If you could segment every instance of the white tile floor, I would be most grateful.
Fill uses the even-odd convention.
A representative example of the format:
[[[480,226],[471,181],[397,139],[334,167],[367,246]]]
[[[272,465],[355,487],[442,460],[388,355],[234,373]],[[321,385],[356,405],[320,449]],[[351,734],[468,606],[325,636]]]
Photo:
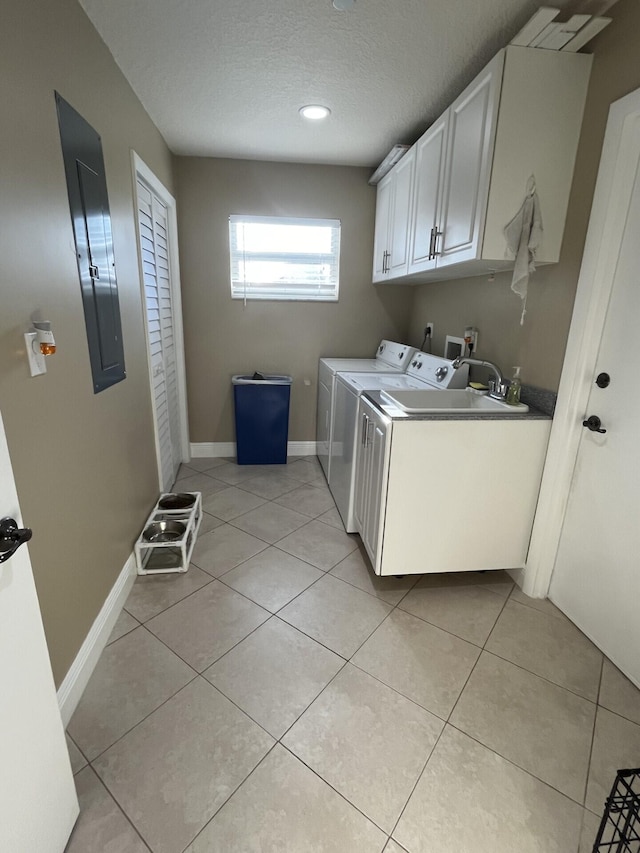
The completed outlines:
[[[373,576],[356,537],[345,534],[316,460],[308,457],[280,466],[238,466],[226,460],[199,459],[182,468],[177,488],[203,491],[204,521],[188,574],[139,578],[67,731],[82,811],[67,853],[441,853],[589,853],[616,768],[640,766],[640,694],[551,603],[527,599],[503,572],[381,579]]]

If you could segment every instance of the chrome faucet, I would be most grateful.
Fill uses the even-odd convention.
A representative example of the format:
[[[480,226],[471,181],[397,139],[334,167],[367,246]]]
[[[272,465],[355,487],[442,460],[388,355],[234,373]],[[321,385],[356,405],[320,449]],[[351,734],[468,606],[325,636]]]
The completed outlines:
[[[494,373],[496,377],[489,380],[489,391],[488,396],[499,400],[505,400],[508,387],[508,383],[505,379],[499,367],[495,364],[491,362],[467,357],[457,357],[452,363],[452,368],[457,369],[464,364],[490,368]]]

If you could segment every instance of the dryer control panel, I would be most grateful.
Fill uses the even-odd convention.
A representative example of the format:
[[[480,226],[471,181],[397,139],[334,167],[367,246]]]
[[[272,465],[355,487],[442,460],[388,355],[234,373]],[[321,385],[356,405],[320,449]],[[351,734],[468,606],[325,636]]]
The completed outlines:
[[[465,364],[456,369],[452,366],[453,362],[444,358],[421,352],[415,352],[412,357],[406,371],[407,375],[420,380],[433,387],[454,389],[465,388],[467,384],[469,367]]]

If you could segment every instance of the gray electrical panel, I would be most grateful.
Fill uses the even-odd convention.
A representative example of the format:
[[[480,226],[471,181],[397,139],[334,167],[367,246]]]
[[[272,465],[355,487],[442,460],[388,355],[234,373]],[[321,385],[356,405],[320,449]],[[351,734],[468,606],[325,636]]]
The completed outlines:
[[[60,133],[83,304],[94,390],[96,394],[126,378],[120,314],[112,234],[101,139],[94,129],[56,92],[56,100]]]

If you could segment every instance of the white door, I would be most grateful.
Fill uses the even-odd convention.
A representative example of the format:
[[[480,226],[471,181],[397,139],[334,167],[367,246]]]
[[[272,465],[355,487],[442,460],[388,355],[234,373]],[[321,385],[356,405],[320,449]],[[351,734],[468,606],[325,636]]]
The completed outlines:
[[[138,226],[146,310],[147,336],[149,351],[157,447],[161,477],[161,491],[168,491],[172,486],[182,459],[181,425],[174,313],[171,273],[169,230],[167,206],[138,178],[137,183]]]
[[[11,557],[0,565],[0,848],[8,853],[62,853],[77,817],[79,809],[49,659],[27,546],[23,544]],[[0,517],[12,517],[22,528],[22,520],[2,420],[0,415]]]
[[[640,599],[640,448],[638,444],[638,424],[640,420],[640,395],[638,391],[640,352],[636,344],[640,314],[640,289],[638,279],[640,264],[640,93],[636,93],[634,110],[626,116],[609,172],[607,146],[603,157],[581,277],[581,286],[587,273],[604,294],[599,312],[602,334],[594,369],[585,370],[584,381],[590,383],[588,401],[578,416],[582,421],[591,416],[600,417],[602,433],[583,428],[549,595],[552,600],[640,687],[640,621],[637,616]],[[604,197],[608,199],[602,224],[593,221]],[[603,374],[610,374],[610,385],[599,387],[607,382]],[[607,278],[606,292],[599,282]]]

